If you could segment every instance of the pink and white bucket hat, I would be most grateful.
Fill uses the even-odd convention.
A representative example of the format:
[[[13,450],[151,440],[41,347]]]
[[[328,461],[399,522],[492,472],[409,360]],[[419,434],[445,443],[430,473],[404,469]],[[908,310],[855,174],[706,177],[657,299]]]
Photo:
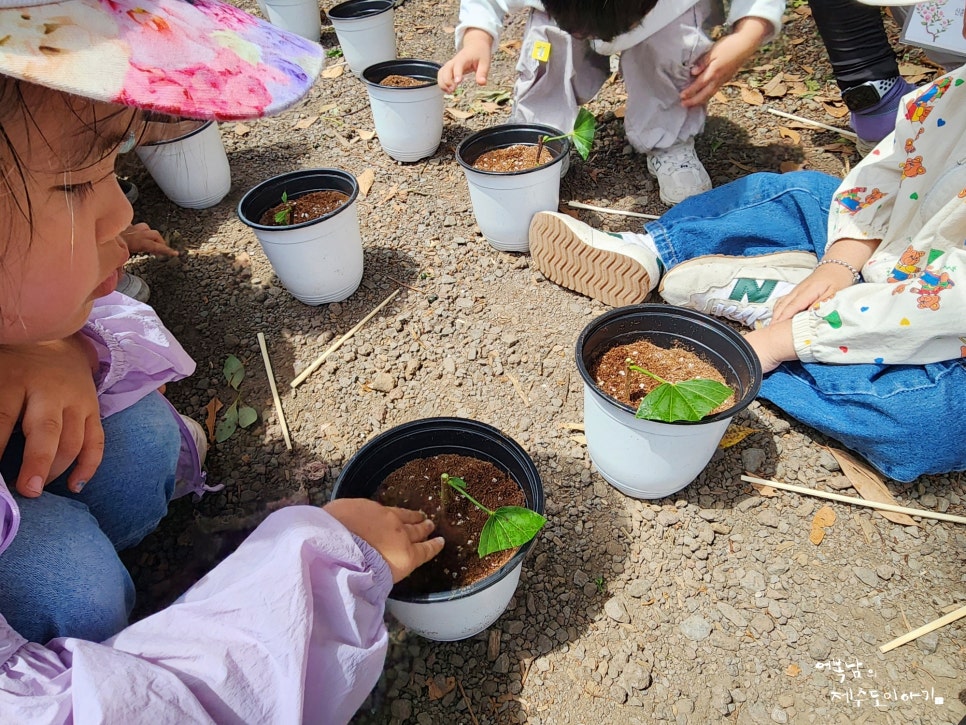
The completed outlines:
[[[308,91],[324,64],[322,46],[266,23],[233,6],[214,0],[67,0],[59,3],[42,0],[0,0],[0,74],[100,101],[133,106],[175,116],[222,120],[251,118],[274,114],[294,104]]]

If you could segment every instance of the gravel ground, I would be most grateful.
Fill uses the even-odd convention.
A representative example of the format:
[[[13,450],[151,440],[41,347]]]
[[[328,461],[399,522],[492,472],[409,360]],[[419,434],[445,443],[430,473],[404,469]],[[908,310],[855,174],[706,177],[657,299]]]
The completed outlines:
[[[131,265],[152,284],[152,303],[198,362],[197,374],[167,392],[182,411],[204,422],[209,401],[234,399],[220,371],[229,353],[246,363],[240,397],[259,411],[259,423],[211,449],[209,479],[226,487],[198,501],[178,500],[157,532],[126,556],[138,584],[140,616],[170,601],[222,555],[268,510],[294,502],[324,503],[343,464],[368,438],[395,425],[434,414],[471,417],[493,424],[520,442],[537,462],[547,494],[549,522],[528,559],[515,597],[500,621],[479,636],[457,643],[430,643],[390,622],[390,645],[384,676],[356,719],[357,723],[749,723],[958,723],[966,714],[966,628],[962,621],[883,655],[877,647],[966,600],[963,527],[923,520],[915,528],[896,525],[867,509],[831,504],[837,518],[818,547],[809,541],[811,521],[822,502],[789,493],[765,499],[738,477],[744,473],[855,495],[821,437],[765,404],[754,404],[734,421],[758,432],[718,453],[698,479],[676,496],[648,503],[624,497],[595,474],[576,426],[582,422],[582,394],[573,351],[576,335],[606,307],[546,282],[524,255],[496,252],[478,232],[453,149],[471,131],[501,122],[509,109],[472,87],[447,103],[475,116],[447,116],[443,142],[434,157],[414,164],[396,164],[378,147],[363,85],[349,74],[320,80],[302,105],[276,118],[221,128],[234,175],[230,196],[211,210],[189,211],[169,203],[130,154],[123,166],[142,190],[135,215],[165,232],[182,254],[172,262],[140,258]],[[280,288],[253,235],[233,213],[241,194],[268,175],[316,165],[374,174],[373,187],[359,205],[367,267],[361,288],[343,303],[308,308]],[[725,87],[697,147],[717,185],[746,173],[796,164],[841,176],[858,158],[835,132],[799,130],[800,142],[779,128],[789,123],[741,100],[739,86]],[[589,162],[575,161],[562,184],[562,199],[651,213],[664,211],[642,158],[625,145],[622,126],[623,86],[616,77],[590,106],[602,125]],[[761,87],[780,70],[834,95],[827,63],[810,17],[790,8],[785,36],[761,52],[736,81]],[[398,55],[442,61],[450,56],[457,1],[410,0],[397,9]],[[954,474],[888,486],[902,504],[966,515],[966,475]],[[294,392],[287,383],[396,288],[401,294]],[[295,449],[286,451],[256,340],[258,331],[266,335]],[[820,98],[789,95],[768,100],[777,108],[846,128],[824,110]],[[497,55],[489,90],[509,90],[516,49]],[[584,221],[616,231],[637,223],[622,217],[581,212]],[[513,19],[505,40],[521,37],[521,18]],[[322,44],[336,46],[335,34],[326,26]]]

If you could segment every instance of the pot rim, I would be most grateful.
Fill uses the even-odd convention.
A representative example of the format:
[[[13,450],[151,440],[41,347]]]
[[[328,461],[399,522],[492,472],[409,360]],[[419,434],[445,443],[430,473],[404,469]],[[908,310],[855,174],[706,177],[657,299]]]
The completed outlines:
[[[586,325],[578,337],[575,347],[575,361],[584,383],[596,397],[613,407],[632,415],[636,413],[635,409],[605,394],[598,386],[585,365],[583,352],[589,338],[599,327],[616,320],[642,312],[665,314],[672,313],[703,324],[711,329],[735,348],[743,352],[743,356],[750,363],[751,383],[731,407],[697,421],[649,421],[658,425],[679,426],[695,426],[729,419],[750,405],[757,398],[762,378],[762,372],[759,359],[744,337],[714,317],[692,309],[663,303],[645,303],[615,308],[599,316]]]
[[[501,172],[483,170],[474,168],[471,162],[464,160],[463,154],[467,146],[495,133],[500,133],[510,131],[533,131],[549,136],[558,136],[563,134],[560,130],[548,125],[533,123],[509,123],[505,124],[498,124],[476,132],[465,138],[460,142],[455,151],[456,160],[464,170],[478,174],[492,176],[516,176],[534,172],[562,162],[569,153],[571,146],[569,138],[564,138],[559,140],[563,145],[559,153],[555,155],[553,159],[543,164],[527,169],[517,171]]]
[[[394,91],[418,90],[433,85],[438,85],[437,77],[426,78],[397,71],[397,74],[426,81],[417,86],[392,87],[379,85],[381,80],[394,73],[390,70],[396,66],[410,64],[423,64],[427,69],[431,68],[438,72],[442,66],[437,62],[414,58],[400,58],[381,62],[371,65],[364,69],[361,75],[362,79],[367,85]],[[378,76],[376,80],[370,80],[369,75]],[[380,71],[390,71],[385,73]]]
[[[347,0],[336,5],[326,12],[327,15],[330,19],[334,17],[337,20],[354,20],[371,17],[388,11],[394,9],[395,4],[394,0]],[[379,9],[375,9],[360,15],[352,13],[353,6],[361,5],[366,3],[370,3],[374,5],[383,6]]]
[[[475,431],[486,435],[521,462],[532,476],[534,500],[531,510],[544,515],[545,501],[542,481],[535,464],[527,452],[512,438],[493,426],[478,420],[454,417],[431,417],[418,419],[401,424],[381,433],[364,444],[350,459],[343,468],[332,489],[330,500],[335,499],[346,472],[355,461],[365,458],[373,449],[378,447],[385,441],[405,433],[412,428],[428,426],[449,426],[471,432]],[[406,595],[390,594],[389,598],[399,602],[416,603],[436,603],[462,599],[485,590],[502,580],[520,565],[536,541],[536,536],[521,546],[503,566],[483,579],[462,588],[430,593]],[[460,451],[460,455],[470,455],[464,451]]]
[[[164,139],[140,145],[140,148],[147,149],[158,147],[185,140],[200,133],[210,127],[215,122],[212,120],[208,120],[193,130],[183,135],[168,139]],[[187,119],[178,119],[182,121]]]
[[[243,195],[236,208],[236,212],[240,220],[249,227],[256,230],[274,232],[305,228],[331,219],[351,207],[358,197],[359,189],[356,178],[349,172],[341,169],[331,168],[313,168],[286,172],[269,178],[252,187]],[[271,186],[279,186],[291,180],[303,177],[327,175],[339,177],[350,182],[352,190],[347,201],[336,209],[320,217],[296,224],[288,225],[265,225],[251,219],[244,213],[243,208],[250,200],[256,194]],[[299,193],[295,198],[317,191],[338,191],[345,193],[342,189],[322,186]]]

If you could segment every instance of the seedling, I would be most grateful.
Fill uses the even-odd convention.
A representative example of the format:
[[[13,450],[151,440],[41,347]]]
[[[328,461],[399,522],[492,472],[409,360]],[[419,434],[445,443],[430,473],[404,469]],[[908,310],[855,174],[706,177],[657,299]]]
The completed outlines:
[[[666,422],[683,421],[699,421],[729,398],[734,392],[731,388],[717,381],[701,378],[674,383],[668,381],[635,364],[628,358],[626,362],[628,371],[634,371],[648,376],[661,383],[641,400],[635,418]]]
[[[443,473],[441,477],[440,503],[445,507],[449,488],[453,489],[477,507],[488,514],[488,519],[481,532],[478,545],[478,555],[481,559],[488,554],[520,546],[531,540],[546,523],[545,517],[534,511],[520,506],[506,506],[491,510],[481,504],[468,493],[464,479]]]
[[[216,428],[215,435],[216,442],[223,442],[233,435],[238,427],[247,428],[257,420],[257,413],[253,408],[242,403],[240,393],[238,393],[235,399],[226,411],[221,421]],[[229,355],[224,365],[223,372],[229,384],[237,393],[244,378],[244,367],[241,361],[234,355]]]
[[[605,579],[602,575],[595,578],[594,582],[597,588],[598,593],[602,595],[606,593],[607,589],[607,584]]]
[[[343,52],[341,47],[333,47],[325,51],[325,56],[328,58],[336,58],[343,57]]]
[[[293,204],[288,201],[287,191],[283,191],[281,198],[282,204],[285,205],[274,213],[274,220],[277,225],[288,225],[291,219]]]
[[[552,137],[544,136],[539,139],[537,147],[537,159],[539,160],[542,153],[543,145],[547,142],[566,138],[570,139],[582,159],[586,161],[589,156],[595,135],[596,127],[596,118],[586,109],[581,107],[576,118],[572,132]]]

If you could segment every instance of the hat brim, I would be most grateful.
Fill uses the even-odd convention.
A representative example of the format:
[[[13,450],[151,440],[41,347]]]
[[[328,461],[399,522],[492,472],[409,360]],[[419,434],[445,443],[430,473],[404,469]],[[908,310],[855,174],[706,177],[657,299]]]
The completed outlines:
[[[885,7],[890,6],[908,6],[918,4],[926,0],[858,0],[860,3],[873,6]]]
[[[270,25],[237,8],[215,0],[78,0],[36,5],[27,0],[16,7],[9,7],[15,0],[0,1],[0,35],[5,36],[0,48],[0,74],[95,100],[133,106],[182,117],[227,120],[254,118],[274,114],[294,104],[309,90],[324,64],[324,53],[320,45]]]

